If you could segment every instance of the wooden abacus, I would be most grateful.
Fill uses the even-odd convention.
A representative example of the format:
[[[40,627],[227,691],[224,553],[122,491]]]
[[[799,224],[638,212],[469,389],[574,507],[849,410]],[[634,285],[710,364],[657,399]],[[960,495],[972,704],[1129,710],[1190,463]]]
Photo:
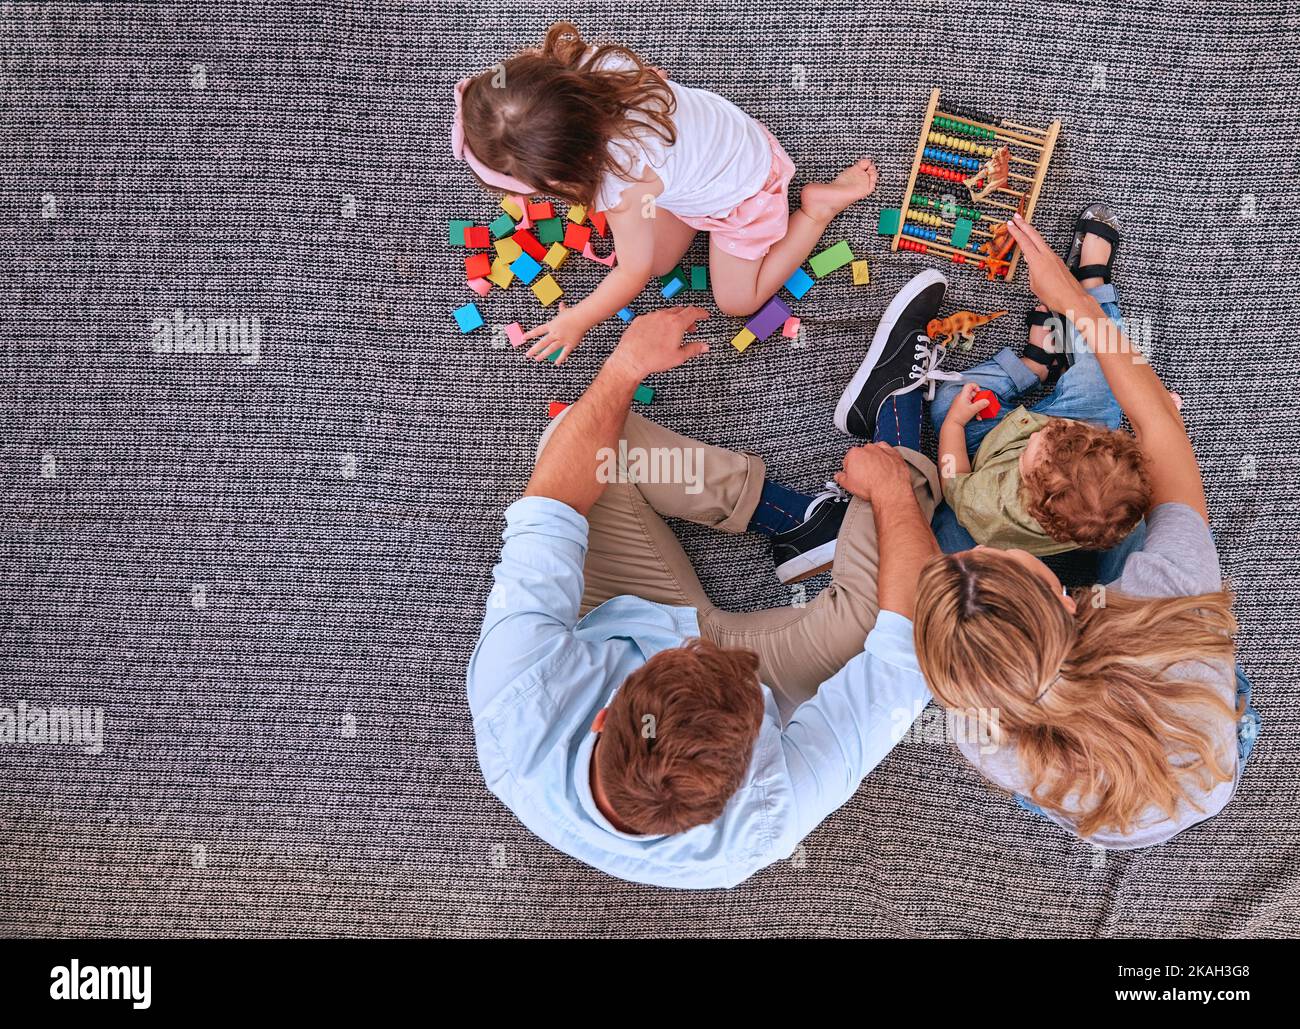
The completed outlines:
[[[1000,257],[995,256],[997,244],[1010,239],[980,226],[994,227],[1018,211],[1030,222],[1060,129],[1060,121],[1054,121],[1044,130],[1005,120],[999,126],[939,110],[940,91],[934,88],[928,104],[891,247],[946,257],[956,263],[973,265],[993,277],[1011,280],[1021,256],[1018,244]],[[964,188],[956,202],[916,192],[918,182],[950,182],[960,187],[980,174],[987,176]],[[1008,161],[1006,181],[985,192],[988,170],[1005,147]],[[980,256],[982,247],[988,247],[988,256]]]

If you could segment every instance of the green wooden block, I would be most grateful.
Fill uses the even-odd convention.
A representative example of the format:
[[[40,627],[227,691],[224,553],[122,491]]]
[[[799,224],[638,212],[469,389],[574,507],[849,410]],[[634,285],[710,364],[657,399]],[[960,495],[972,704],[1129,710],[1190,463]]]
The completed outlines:
[[[475,223],[469,220],[452,220],[449,224],[449,245],[454,246],[465,246],[464,233],[466,229],[472,227]]]
[[[901,209],[882,209],[879,215],[877,230],[879,236],[892,236],[897,233],[901,218]]]
[[[563,348],[557,350],[547,356],[546,361],[552,363],[556,363],[563,352]]]
[[[814,273],[818,278],[822,278],[839,268],[852,262],[853,258],[852,250],[846,241],[842,241],[812,257],[808,262]]]
[[[957,249],[964,249],[967,247],[973,226],[973,222],[965,217],[959,217],[956,222],[951,234],[951,245]]]
[[[512,234],[515,230],[515,221],[509,214],[503,212],[500,216],[491,222],[489,226],[491,232],[494,239],[499,239]]]
[[[690,271],[690,288],[694,291],[706,291],[708,288],[708,269],[704,266],[693,266]]]
[[[687,278],[680,265],[666,275],[660,276],[658,280],[661,286],[666,286],[670,281],[679,280],[684,288],[687,284]]]
[[[654,389],[644,385],[639,385],[634,394],[634,400],[639,403],[648,405],[652,402],[654,395]]]
[[[537,237],[540,243],[547,245],[563,241],[565,233],[564,220],[558,217],[536,221]]]

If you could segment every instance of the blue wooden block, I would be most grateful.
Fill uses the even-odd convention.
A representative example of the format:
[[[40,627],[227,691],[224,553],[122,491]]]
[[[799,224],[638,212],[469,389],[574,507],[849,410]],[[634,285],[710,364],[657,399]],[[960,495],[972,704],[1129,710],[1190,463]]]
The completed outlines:
[[[542,270],[541,264],[530,255],[522,252],[510,265],[511,271],[525,283],[531,283]]]
[[[624,307],[617,312],[619,318],[625,322],[629,323],[634,319],[635,314],[630,307]]]
[[[662,287],[662,296],[666,299],[670,299],[682,291],[685,287],[684,281],[680,278],[672,278]]]
[[[474,303],[468,303],[452,312],[454,317],[462,333],[467,333],[484,325],[484,318]]]
[[[797,268],[783,286],[797,299],[802,299],[814,283],[814,279],[801,268]]]

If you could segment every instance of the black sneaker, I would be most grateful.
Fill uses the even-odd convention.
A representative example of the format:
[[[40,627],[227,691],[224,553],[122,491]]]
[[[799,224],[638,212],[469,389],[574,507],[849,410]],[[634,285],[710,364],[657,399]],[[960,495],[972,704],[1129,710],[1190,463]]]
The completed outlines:
[[[917,388],[929,379],[948,376],[933,374],[937,353],[925,331],[929,321],[938,317],[947,284],[945,276],[936,269],[926,269],[912,278],[893,299],[885,311],[875,332],[868,353],[837,404],[834,421],[837,428],[846,434],[866,439],[873,438],[879,409],[891,395]]]
[[[794,528],[773,536],[771,540],[772,554],[778,579],[783,583],[793,583],[820,573],[830,567],[834,560],[837,537],[851,498],[836,483],[828,482],[826,490],[816,496],[805,512],[804,520]]]

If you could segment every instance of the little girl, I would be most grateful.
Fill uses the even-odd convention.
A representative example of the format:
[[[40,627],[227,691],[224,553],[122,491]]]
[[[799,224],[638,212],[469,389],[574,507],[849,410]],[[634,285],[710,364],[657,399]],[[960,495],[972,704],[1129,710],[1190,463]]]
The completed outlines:
[[[590,296],[574,306],[561,305],[557,316],[524,336],[537,341],[527,353],[539,361],[559,350],[562,363],[592,327],[629,304],[654,276],[667,274],[678,264],[699,229],[711,232],[710,267],[714,298],[723,314],[749,315],[770,298],[805,260],[834,216],[875,189],[878,174],[871,160],[859,160],[831,182],[804,186],[799,210],[789,215],[787,194],[794,163],[767,129],[718,94],[669,82],[663,70],[649,68],[632,50],[616,45],[588,46],[572,24],[560,22],[550,28],[540,50],[528,50],[486,72],[458,83],[453,149],[486,187],[511,193],[550,195],[606,213],[618,254],[617,264]]]

